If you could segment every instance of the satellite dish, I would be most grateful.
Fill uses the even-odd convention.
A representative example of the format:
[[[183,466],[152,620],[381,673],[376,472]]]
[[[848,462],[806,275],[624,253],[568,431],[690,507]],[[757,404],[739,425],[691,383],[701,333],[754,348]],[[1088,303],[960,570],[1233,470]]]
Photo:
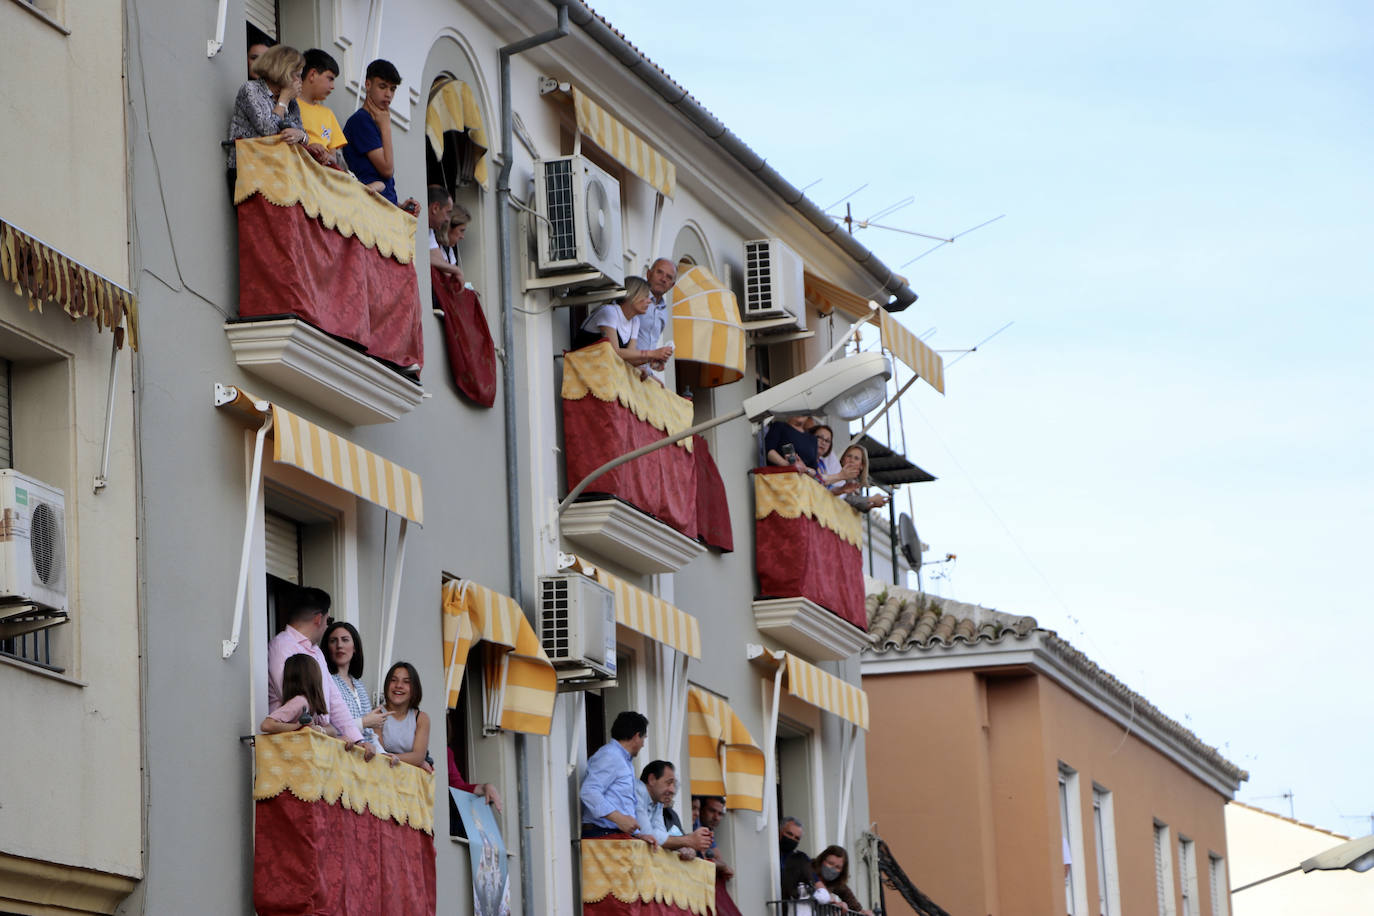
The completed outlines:
[[[909,514],[902,513],[898,523],[900,549],[909,564],[912,571],[919,573],[922,563],[922,555],[921,544],[913,521]]]
[[[609,249],[609,228],[614,216],[608,212],[609,200],[607,193],[600,181],[589,178],[586,185],[587,228],[589,240],[598,258],[604,260]]]

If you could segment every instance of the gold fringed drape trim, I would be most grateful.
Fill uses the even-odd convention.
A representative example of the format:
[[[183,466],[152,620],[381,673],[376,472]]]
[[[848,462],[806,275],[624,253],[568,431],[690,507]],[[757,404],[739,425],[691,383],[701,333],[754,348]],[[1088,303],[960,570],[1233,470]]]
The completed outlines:
[[[403,763],[393,767],[387,757],[379,755],[366,762],[360,750],[346,751],[342,740],[328,737],[313,729],[306,729],[275,735],[258,735],[255,739],[255,780],[253,794],[255,800],[271,799],[286,790],[303,802],[323,801],[329,804],[340,804],[359,814],[370,812],[374,817],[393,820],[432,835],[435,785],[434,776],[416,767]]]
[[[715,865],[699,858],[684,862],[673,853],[650,847],[641,840],[617,839],[592,839],[581,841],[582,899],[583,903],[596,903],[610,896],[627,903],[638,901],[659,903],[686,909],[699,916],[715,913]]]
[[[138,350],[137,299],[132,293],[6,222],[0,219],[0,277],[12,285],[16,294],[28,298],[30,309],[41,312],[43,303],[49,301],[57,303],[72,319],[91,318],[100,330],[117,328],[123,318],[131,348]]]
[[[638,418],[671,436],[692,426],[693,402],[676,395],[654,380],[642,380],[638,371],[616,355],[609,342],[603,342],[565,354],[561,395],[566,400],[579,400],[589,395],[606,402],[616,401],[634,413]],[[687,450],[692,451],[692,438],[688,437],[674,444]]]
[[[755,504],[755,519],[762,519],[773,513],[785,518],[810,517],[856,547],[862,547],[862,528],[859,514],[842,499],[836,496],[810,476],[799,473],[776,473],[772,474],[754,474]]]
[[[233,203],[241,203],[257,192],[275,206],[288,207],[298,205],[311,217],[320,219],[324,226],[346,237],[351,237],[402,264],[413,263],[417,218],[370,192],[350,174],[320,165],[300,147],[282,142],[279,136],[237,140],[237,175]]]

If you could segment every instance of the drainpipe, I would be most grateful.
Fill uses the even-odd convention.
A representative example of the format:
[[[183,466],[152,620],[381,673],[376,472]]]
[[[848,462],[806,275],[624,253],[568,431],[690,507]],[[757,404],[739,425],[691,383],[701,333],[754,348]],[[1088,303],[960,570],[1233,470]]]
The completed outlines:
[[[515,349],[514,318],[515,300],[511,227],[511,173],[513,165],[514,130],[510,72],[511,58],[532,48],[564,37],[570,33],[568,9],[559,8],[558,27],[501,47],[499,53],[501,124],[501,160],[497,188],[497,229],[502,310],[502,381],[509,537],[509,572],[511,596],[523,608],[521,531],[519,521],[521,487],[518,463],[518,432],[516,412],[514,355]],[[520,862],[521,909],[524,916],[534,916],[532,867],[528,748],[526,734],[516,733],[515,741]]]

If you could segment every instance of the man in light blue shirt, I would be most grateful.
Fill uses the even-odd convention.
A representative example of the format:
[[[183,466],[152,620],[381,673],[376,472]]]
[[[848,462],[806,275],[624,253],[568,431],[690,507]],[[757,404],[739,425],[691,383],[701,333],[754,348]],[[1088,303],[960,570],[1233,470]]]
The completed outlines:
[[[712,841],[712,832],[704,827],[698,827],[689,834],[684,835],[680,822],[672,808],[677,786],[674,765],[669,761],[655,760],[648,764],[642,772],[637,790],[640,808],[645,810],[645,817],[639,821],[640,832],[653,836],[657,844],[666,850],[676,850],[681,858],[688,861],[708,848]]]
[[[649,310],[640,317],[637,345],[641,351],[656,349],[660,338],[669,326],[670,318],[670,308],[666,301],[666,296],[675,284],[677,268],[672,260],[665,258],[658,258],[651,266],[646,278],[651,292]],[[662,365],[654,365],[653,369],[662,370]]]
[[[579,794],[582,812],[581,836],[585,839],[620,834],[640,837],[651,845],[658,845],[653,835],[641,831],[639,824],[648,822],[648,808],[641,808],[636,790],[639,783],[635,776],[632,759],[644,746],[649,720],[639,712],[625,711],[618,715],[611,728],[611,740],[589,758]]]

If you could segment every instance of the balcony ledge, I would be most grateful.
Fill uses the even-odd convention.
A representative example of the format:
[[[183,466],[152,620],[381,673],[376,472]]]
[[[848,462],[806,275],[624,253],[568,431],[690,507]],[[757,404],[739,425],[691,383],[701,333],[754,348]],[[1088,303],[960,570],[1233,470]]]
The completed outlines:
[[[804,597],[756,599],[753,606],[756,625],[760,632],[776,640],[788,649],[815,660],[840,660],[856,656],[869,642],[867,634],[822,606]]]
[[[426,395],[420,386],[383,365],[294,317],[253,321],[228,322],[223,326],[238,365],[246,371],[265,379],[353,425],[367,425],[393,421],[415,409]]]
[[[677,572],[708,549],[702,544],[616,498],[574,503],[561,516],[561,532],[563,536],[633,571],[644,574]]]

